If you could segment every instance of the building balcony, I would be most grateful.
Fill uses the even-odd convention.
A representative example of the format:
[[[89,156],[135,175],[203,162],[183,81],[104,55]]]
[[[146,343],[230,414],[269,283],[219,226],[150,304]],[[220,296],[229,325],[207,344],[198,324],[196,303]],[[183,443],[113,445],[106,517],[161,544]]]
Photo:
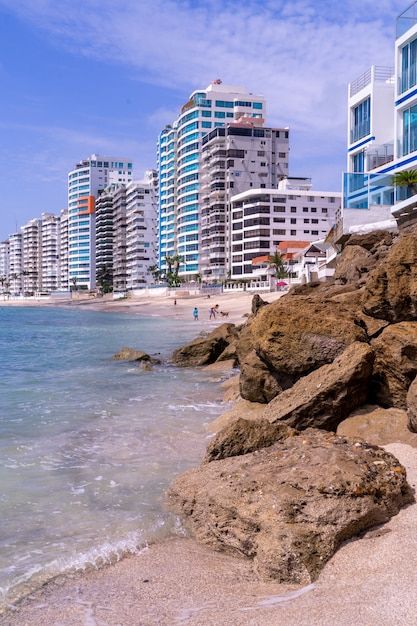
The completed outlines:
[[[349,84],[349,97],[352,97],[373,82],[383,82],[388,84],[392,84],[394,79],[394,71],[393,67],[381,66],[377,66],[373,65],[365,72]]]
[[[417,2],[415,2],[410,6],[402,13],[397,17],[396,24],[396,37],[397,39],[403,35],[417,23]]]
[[[367,171],[373,170],[386,164],[394,160],[394,146],[393,142],[385,144],[378,146],[373,146],[372,148],[368,148],[365,152]]]

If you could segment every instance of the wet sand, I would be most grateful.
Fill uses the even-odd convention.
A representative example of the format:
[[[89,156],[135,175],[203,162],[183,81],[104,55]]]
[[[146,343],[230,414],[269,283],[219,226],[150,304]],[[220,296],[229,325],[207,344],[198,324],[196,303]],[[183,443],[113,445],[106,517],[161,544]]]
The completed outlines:
[[[417,623],[415,592],[417,588],[417,504],[404,509],[385,526],[367,532],[363,538],[346,543],[326,566],[315,584],[300,589],[257,580],[249,560],[235,558],[212,552],[189,539],[179,538],[154,545],[137,556],[129,557],[110,567],[55,580],[33,594],[0,620],[1,626],[155,626],[168,626],[182,624],[193,626],[409,626]],[[386,447],[406,466],[410,485],[415,486],[417,482],[417,456],[414,448],[404,444],[392,444]]]

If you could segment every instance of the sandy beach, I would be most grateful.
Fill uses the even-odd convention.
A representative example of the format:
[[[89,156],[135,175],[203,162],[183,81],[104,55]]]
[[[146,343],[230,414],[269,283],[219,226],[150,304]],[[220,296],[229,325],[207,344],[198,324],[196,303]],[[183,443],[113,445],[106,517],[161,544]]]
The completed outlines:
[[[254,294],[247,292],[214,294],[209,298],[205,296],[151,297],[147,296],[139,297],[131,297],[121,300],[113,300],[111,295],[107,295],[101,298],[92,298],[78,294],[71,300],[61,300],[50,298],[37,300],[32,298],[6,301],[0,301],[0,306],[38,306],[81,307],[85,310],[90,310],[108,312],[122,312],[132,314],[169,317],[181,320],[193,320],[193,310],[196,306],[199,311],[199,319],[195,324],[197,328],[208,324],[213,325],[223,322],[244,323],[246,314],[250,312],[252,298]],[[261,294],[262,298],[268,302],[272,302],[283,296],[287,291]],[[209,320],[210,308],[219,304],[219,310],[227,315],[218,314],[215,320]]]
[[[39,626],[43,625],[78,626],[165,626],[185,624],[192,626],[259,626],[351,626],[355,624],[366,626],[409,626],[417,623],[415,604],[415,591],[417,584],[417,541],[415,533],[417,518],[417,503],[404,509],[387,524],[370,531],[361,539],[347,542],[327,564],[318,580],[313,585],[297,588],[259,581],[253,573],[250,561],[214,553],[186,538],[173,539],[150,547],[137,556],[131,556],[105,569],[59,578],[32,594],[0,620],[3,626]],[[403,444],[391,444],[385,448],[396,455],[407,469],[410,484],[414,487],[417,481],[417,461],[414,448]]]

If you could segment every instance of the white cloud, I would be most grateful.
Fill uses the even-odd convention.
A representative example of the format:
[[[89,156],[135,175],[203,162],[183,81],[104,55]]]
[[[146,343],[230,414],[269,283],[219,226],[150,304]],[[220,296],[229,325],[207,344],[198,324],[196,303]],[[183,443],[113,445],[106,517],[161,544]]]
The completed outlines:
[[[15,0],[12,9],[8,0],[0,0],[0,4],[46,31],[69,49],[129,67],[144,80],[171,88],[187,97],[189,90],[203,86],[219,76],[226,82],[241,84],[266,96],[270,123],[290,125],[294,131],[309,140],[304,145],[305,154],[311,154],[311,143],[321,157],[328,153],[330,163],[344,138],[347,82],[366,70],[370,64],[391,65],[393,61],[394,17],[403,7],[403,0],[346,0],[342,4],[329,0],[269,0],[265,2],[225,0],[127,0],[123,3],[101,0]],[[171,112],[162,106],[147,120],[152,126]],[[332,137],[337,139],[332,148]]]

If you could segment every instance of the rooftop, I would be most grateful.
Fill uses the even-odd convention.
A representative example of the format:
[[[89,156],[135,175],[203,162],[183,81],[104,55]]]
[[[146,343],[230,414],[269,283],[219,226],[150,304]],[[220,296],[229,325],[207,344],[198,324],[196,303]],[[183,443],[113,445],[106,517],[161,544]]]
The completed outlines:
[[[394,84],[394,67],[380,66],[373,65],[362,74],[349,84],[349,97],[354,96],[372,82],[381,82],[389,84]]]
[[[406,10],[397,17],[396,24],[396,37],[397,39],[403,35],[411,28],[417,23],[417,1],[411,4]]]

